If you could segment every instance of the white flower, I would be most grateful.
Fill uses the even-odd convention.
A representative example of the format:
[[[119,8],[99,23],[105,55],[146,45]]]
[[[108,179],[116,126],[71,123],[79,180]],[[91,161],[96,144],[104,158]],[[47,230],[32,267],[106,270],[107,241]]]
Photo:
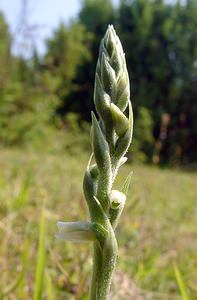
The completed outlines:
[[[117,190],[112,190],[109,196],[111,202],[111,206],[114,208],[116,208],[125,204],[126,199],[126,195],[123,193]]]
[[[76,222],[62,222],[60,221],[56,223],[59,231],[57,235],[55,236],[59,239],[61,239],[74,242],[85,242],[94,241],[95,239],[95,235],[91,229],[91,223],[89,222],[84,221]]]

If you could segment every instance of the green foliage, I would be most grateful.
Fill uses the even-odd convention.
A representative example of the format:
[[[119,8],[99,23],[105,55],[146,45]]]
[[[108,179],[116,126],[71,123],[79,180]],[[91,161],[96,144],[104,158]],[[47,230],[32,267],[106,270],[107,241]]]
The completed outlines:
[[[91,34],[86,31],[84,26],[80,24],[74,23],[67,27],[61,22],[58,29],[54,32],[52,37],[48,39],[47,44],[47,51],[44,63],[50,71],[50,75],[56,78],[57,82],[56,91],[58,96],[63,100],[73,89],[77,89],[77,86],[72,82],[76,75],[77,68],[79,68],[81,64],[85,63],[89,60],[91,55],[87,48],[88,46],[88,42],[91,38]]]
[[[10,75],[10,59],[11,55],[10,52],[11,36],[9,32],[8,26],[6,22],[5,21],[3,14],[0,12],[0,62],[1,66],[5,66],[6,64],[6,68],[1,67],[0,72],[0,90],[1,92],[3,88],[5,88]]]
[[[163,1],[154,1],[138,0],[130,2],[126,1],[122,1],[120,6],[119,23],[128,63],[129,69],[131,73],[134,92],[134,112],[138,110],[141,106],[147,107],[152,113],[153,121],[154,137],[157,139],[160,134],[161,116],[164,113],[168,113],[171,118],[167,131],[166,139],[162,142],[161,160],[165,161],[170,160],[175,160],[180,163],[185,161],[194,160],[194,145],[191,141],[191,136],[196,135],[196,127],[192,120],[195,119],[196,110],[194,106],[195,83],[197,79],[196,72],[194,65],[196,53],[196,28],[196,1],[189,1],[184,4],[167,4]]]
[[[49,272],[48,274],[47,272],[46,277],[46,291],[47,299],[50,300],[55,300],[55,295],[54,288],[52,283],[52,279]]]
[[[189,296],[188,296],[186,287],[183,279],[179,269],[177,265],[175,263],[174,267],[174,271],[177,283],[179,287],[182,297],[183,300],[189,300]]]
[[[65,118],[64,121],[64,125],[65,131],[63,135],[64,143],[64,148],[65,148],[67,152],[74,156],[78,154],[81,150],[81,149],[90,151],[89,137],[90,125],[86,121],[82,120],[81,120],[79,115],[75,113],[70,112],[68,113],[67,113]]]
[[[0,118],[0,139],[1,143],[10,145],[15,143],[19,143],[32,140],[37,135],[41,135],[45,127],[50,126],[58,101],[57,98],[50,88],[46,86],[47,82],[47,74],[43,74],[42,80],[40,80],[40,84],[34,87],[35,80],[34,79],[33,71],[26,66],[26,62],[22,59],[11,59],[10,65],[11,71],[10,77],[8,78],[6,83],[1,90],[0,101],[1,101]]]
[[[138,155],[140,160],[151,161],[156,141],[160,135],[161,121],[161,117],[164,113],[168,113],[170,117],[170,122],[168,126],[166,138],[162,142],[160,162],[183,163],[196,160],[194,146],[193,138],[196,134],[196,108],[194,96],[196,93],[196,84],[197,77],[195,64],[196,56],[196,30],[197,10],[195,1],[189,1],[184,4],[167,4],[163,1],[149,1],[145,0],[125,1],[121,1],[120,5],[116,10],[111,6],[110,1],[95,1],[84,1],[79,15],[79,19],[94,36],[92,43],[92,64],[82,66],[77,78],[83,86],[89,87],[89,92],[79,91],[71,96],[75,99],[83,97],[90,103],[92,91],[90,84],[94,79],[93,67],[97,51],[98,42],[106,23],[115,22],[126,53],[129,74],[132,80],[131,90],[133,95],[134,112],[137,116],[141,107],[145,107],[151,112],[152,122],[153,122],[151,135],[153,136],[149,149],[144,150],[140,150],[143,146],[137,146],[142,142],[138,140],[135,147],[140,149]],[[85,111],[81,110],[83,118]]]
[[[8,295],[14,292],[18,287],[22,281],[23,279],[24,274],[23,270],[22,270],[19,275],[18,278],[17,278],[6,287],[5,288],[5,289],[0,291],[0,299],[2,299],[0,300],[5,299],[5,297],[8,297]]]
[[[22,282],[3,299],[24,300],[33,298],[38,248],[39,230],[39,224],[42,202],[41,191],[45,192],[45,237],[47,256],[45,263],[45,277],[46,281],[43,292],[43,298],[50,299],[49,294],[54,293],[54,299],[62,300],[67,299],[79,300],[88,298],[87,292],[91,270],[90,250],[86,245],[61,242],[57,243],[54,238],[56,230],[54,223],[58,220],[87,219],[87,213],[80,184],[89,154],[81,149],[75,157],[66,152],[63,145],[57,149],[57,144],[64,143],[64,137],[55,136],[54,140],[41,149],[8,148],[1,149],[0,164],[0,263],[1,267],[0,278],[0,291],[4,290],[18,279],[24,266],[24,274]],[[142,298],[163,299],[181,299],[180,289],[177,285],[172,261],[176,261],[187,289],[187,293],[190,299],[197,299],[196,281],[197,241],[196,237],[197,217],[196,206],[197,192],[196,188],[197,174],[179,170],[160,169],[141,165],[132,165],[134,172],[128,194],[126,206],[121,216],[117,233],[121,258],[118,262],[113,288],[114,294],[110,299],[124,299],[125,292],[130,300],[133,292],[134,299]],[[28,200],[25,206],[13,211],[12,204],[24,185],[27,178],[30,173],[32,174],[32,182],[29,188]],[[121,189],[124,179],[131,170],[131,165],[124,164],[114,188]],[[52,285],[47,281],[50,275]],[[26,259],[21,260],[25,252]]]
[[[135,160],[138,161],[144,162],[148,162],[148,160],[152,155],[154,139],[153,134],[153,120],[150,111],[145,107],[140,107],[139,110],[138,115],[135,122],[135,126],[133,142],[130,148],[131,150],[130,156]]]
[[[12,207],[12,211],[13,211],[17,210],[21,208],[25,209],[25,207],[27,204],[29,192],[29,190],[31,182],[32,175],[30,172],[24,180],[23,185],[17,196],[13,199]]]
[[[83,0],[81,6],[78,17],[67,25],[61,22],[46,42],[46,54],[40,58],[37,52],[28,60],[11,55],[12,37],[2,14],[0,16],[0,144],[6,145],[20,144],[32,140],[38,144],[56,127],[60,129],[65,128],[64,124],[66,114],[70,112],[77,113],[80,120],[90,121],[89,111],[93,109],[92,99],[95,67],[98,51],[99,42],[105,31],[108,24],[114,24],[123,44],[126,53],[128,70],[132,83],[131,88],[134,112],[137,124],[134,134],[134,148],[136,160],[149,161],[154,161],[153,156],[157,149],[158,142],[160,143],[159,158],[160,163],[185,164],[196,161],[195,140],[197,131],[196,122],[197,116],[196,103],[197,69],[196,65],[197,41],[197,4],[195,0],[180,1],[174,2],[142,0],[136,0],[132,1],[122,0],[119,6],[114,7],[111,0]],[[148,136],[154,137],[146,141],[141,140],[142,135],[137,132],[141,125],[138,121],[141,108],[148,110],[152,122]],[[162,122],[162,117],[165,113],[169,115],[169,122],[165,130],[165,135],[161,134]]]
[[[3,144],[10,144],[19,143],[30,140],[43,132],[45,127],[50,126],[50,122],[52,121],[54,113],[58,103],[58,99],[54,92],[53,86],[49,80],[47,72],[43,73],[41,78],[38,73],[34,73],[34,70],[30,63],[19,57],[15,57],[11,55],[11,39],[4,19],[2,15],[0,15],[0,46],[0,59],[1,66],[0,75],[0,142]]]
[[[113,8],[111,0],[83,0],[82,3],[81,9],[79,15],[79,19],[82,24],[84,24],[88,31],[93,32],[94,34],[94,39],[97,39],[97,43],[99,43],[99,41],[102,37],[104,33],[106,30],[107,25],[113,20]]]

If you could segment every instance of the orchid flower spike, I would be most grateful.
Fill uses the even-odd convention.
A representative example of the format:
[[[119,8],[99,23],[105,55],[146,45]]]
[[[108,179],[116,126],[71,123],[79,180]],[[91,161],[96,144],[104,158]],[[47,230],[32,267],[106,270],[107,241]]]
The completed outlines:
[[[92,153],[85,174],[83,184],[84,193],[90,215],[91,222],[57,222],[59,231],[56,238],[75,242],[86,241],[84,242],[92,241],[94,251],[92,280],[90,290],[90,300],[108,300],[109,292],[113,273],[115,267],[118,247],[115,232],[120,217],[126,201],[126,197],[130,182],[131,173],[126,179],[123,185],[123,189],[119,191],[113,189],[113,184],[118,172],[119,168],[127,161],[126,154],[132,140],[133,124],[133,117],[130,99],[130,86],[125,57],[121,43],[112,25],[109,25],[104,37],[101,41],[95,77],[94,96],[94,102],[98,118],[92,113],[91,141],[92,149]]]

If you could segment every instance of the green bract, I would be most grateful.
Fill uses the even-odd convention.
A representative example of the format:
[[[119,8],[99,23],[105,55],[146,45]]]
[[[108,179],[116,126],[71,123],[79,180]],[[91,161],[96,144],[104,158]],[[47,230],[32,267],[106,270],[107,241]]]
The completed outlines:
[[[125,156],[132,139],[133,122],[132,110],[130,100],[130,93],[129,80],[125,58],[121,43],[113,27],[109,26],[104,37],[101,42],[95,77],[94,102],[99,119],[92,113],[91,143],[92,147],[92,154],[85,173],[83,187],[90,214],[91,222],[73,222],[69,223],[59,222],[58,225],[59,231],[58,238],[74,241],[92,241],[94,245],[93,270],[92,281],[90,291],[90,300],[103,300],[107,299],[117,256],[117,243],[115,235],[115,230],[126,200],[126,196],[131,177],[129,174],[121,191],[113,190],[112,187],[120,166],[125,163],[127,159]],[[92,163],[93,158],[95,162]]]

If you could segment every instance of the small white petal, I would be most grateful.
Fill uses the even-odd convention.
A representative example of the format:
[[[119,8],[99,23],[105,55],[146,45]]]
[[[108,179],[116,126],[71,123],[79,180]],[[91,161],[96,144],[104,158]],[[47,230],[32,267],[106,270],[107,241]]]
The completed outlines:
[[[112,206],[117,207],[115,206],[123,205],[124,205],[124,204],[126,200],[126,195],[121,192],[117,190],[112,190],[109,197],[110,197],[110,199]]]
[[[91,223],[83,221],[79,222],[61,222],[60,220],[57,224],[59,232],[58,233],[56,236],[58,239],[61,239],[74,242],[87,242],[95,240],[95,236],[91,229]]]

